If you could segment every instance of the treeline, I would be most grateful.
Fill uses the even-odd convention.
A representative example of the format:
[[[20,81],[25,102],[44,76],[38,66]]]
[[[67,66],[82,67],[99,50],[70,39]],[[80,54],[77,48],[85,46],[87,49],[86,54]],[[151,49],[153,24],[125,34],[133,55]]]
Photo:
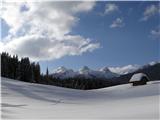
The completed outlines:
[[[79,77],[75,78],[71,78],[65,79],[62,80],[53,76],[49,74],[48,69],[47,67],[46,74],[41,74],[41,71],[39,63],[31,62],[28,57],[21,58],[19,61],[17,54],[12,56],[11,55],[5,52],[4,52],[2,53],[1,54],[1,76],[26,82],[36,83],[43,84],[52,85],[57,86],[70,88],[77,89],[91,89],[102,88],[106,86],[111,85],[105,81],[107,80],[88,79]]]
[[[88,79],[84,77],[79,77],[64,79],[57,78],[55,77],[51,74],[50,75],[47,67],[46,72],[45,74],[41,74],[41,71],[39,63],[34,62],[30,62],[29,58],[27,57],[19,59],[17,55],[14,55],[12,56],[5,52],[4,52],[2,53],[1,54],[1,76],[22,81],[28,82],[41,84],[52,85],[57,86],[70,88],[77,89],[81,89],[85,90],[90,89],[95,89],[107,87],[115,85],[124,84],[128,83],[130,81],[129,80],[133,74],[141,72],[146,74],[150,79],[151,80],[159,80],[160,78],[160,73],[159,75],[160,67],[160,63],[158,63],[152,66],[146,66],[132,73],[131,73],[110,79],[97,79],[99,78]]]
[[[73,78],[62,79],[56,78],[51,75],[48,76],[49,79],[46,79],[45,77],[42,78],[45,78],[43,81],[47,81],[44,84],[52,85],[57,86],[69,88],[76,89],[80,89],[84,90],[95,89],[107,87],[107,86],[111,86],[112,85],[111,81],[109,82],[107,82],[107,80],[94,79],[80,78],[79,77]]]
[[[38,83],[38,80],[39,82],[41,76],[40,71],[40,67],[39,63],[31,62],[30,61],[28,57],[22,58],[20,59],[22,60],[19,60],[17,55],[14,55],[12,56],[5,52],[4,51],[1,55],[1,76],[13,79],[15,79],[27,82],[34,82]]]

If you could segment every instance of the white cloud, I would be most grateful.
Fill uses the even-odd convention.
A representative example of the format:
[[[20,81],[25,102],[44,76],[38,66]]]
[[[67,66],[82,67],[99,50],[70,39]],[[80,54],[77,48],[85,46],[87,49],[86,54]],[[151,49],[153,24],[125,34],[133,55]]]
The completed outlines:
[[[147,20],[155,15],[160,13],[160,10],[158,6],[154,5],[149,5],[151,6],[146,7],[145,12],[144,10],[143,17],[139,20],[143,21],[147,21]]]
[[[115,73],[122,74],[127,74],[132,72],[140,68],[140,66],[138,65],[126,65],[128,66],[118,67],[109,67],[110,70]]]
[[[155,39],[159,39],[160,41],[160,27],[157,27],[157,28],[150,31],[151,36]]]
[[[93,6],[95,6],[95,2],[82,2],[76,6],[73,7],[72,11],[75,12],[80,12],[81,11],[82,12],[89,11],[93,9]],[[72,0],[72,2],[73,2],[73,1]]]
[[[90,39],[84,39],[83,37],[79,36],[72,36],[68,35],[61,39],[52,38],[41,35],[26,35],[26,36],[13,39],[12,41],[7,42],[7,44],[4,43],[4,45],[3,49],[8,52],[14,54],[14,53],[18,53],[20,57],[28,56],[33,60],[39,61],[40,60],[45,60],[58,59],[64,56],[69,55],[79,55],[85,52],[94,50],[95,49],[99,47],[99,44],[97,43],[95,44],[90,42]]]
[[[119,28],[124,26],[125,25],[122,18],[117,18],[117,19],[113,21],[113,22],[110,26],[110,28]]]
[[[105,5],[105,10],[104,14],[108,14],[119,10],[118,6],[117,5],[112,3],[109,3]]]
[[[84,12],[88,12],[92,10],[95,5],[95,2],[70,2],[28,2],[4,3],[3,5],[1,18],[2,17],[10,27],[9,33],[5,41],[0,43],[2,47],[1,51],[7,51],[13,54],[17,54],[22,57],[23,56],[27,56],[34,60],[46,60],[57,59],[67,55],[79,55],[83,53],[88,51],[92,51],[99,47],[99,43],[92,43],[90,39],[87,39],[82,36],[78,35],[70,35],[73,26],[76,25],[79,20],[76,16],[77,13]],[[27,9],[23,10],[24,5]]]

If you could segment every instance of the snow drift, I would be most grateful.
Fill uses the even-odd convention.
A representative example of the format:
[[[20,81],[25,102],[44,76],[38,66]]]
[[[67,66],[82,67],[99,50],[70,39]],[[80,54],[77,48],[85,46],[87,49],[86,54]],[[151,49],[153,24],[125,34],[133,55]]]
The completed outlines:
[[[159,89],[160,81],[149,82],[147,85],[134,87],[129,84],[123,85],[94,90],[77,90],[57,87],[53,86],[28,83],[22,82],[15,80],[4,78],[0,81],[2,82],[2,118],[9,119],[41,119],[77,119],[75,118],[82,119],[110,119],[114,118],[123,119],[159,119],[159,107],[158,109],[159,101],[159,94],[160,96]]]

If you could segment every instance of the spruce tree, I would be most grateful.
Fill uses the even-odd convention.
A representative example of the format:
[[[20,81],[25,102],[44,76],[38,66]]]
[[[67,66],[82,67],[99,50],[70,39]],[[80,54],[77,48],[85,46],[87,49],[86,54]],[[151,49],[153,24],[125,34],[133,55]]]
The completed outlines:
[[[22,81],[29,82],[33,82],[32,75],[33,77],[32,69],[30,63],[29,58],[23,58],[21,59],[20,68],[20,78]]]
[[[40,75],[40,67],[39,63],[35,63],[37,64],[34,64],[33,69],[34,81],[37,83],[39,83],[41,78]]]
[[[13,79],[18,79],[19,73],[19,67],[18,56],[16,55],[14,55],[12,59],[13,63],[12,61],[13,65],[12,63],[13,69]]]

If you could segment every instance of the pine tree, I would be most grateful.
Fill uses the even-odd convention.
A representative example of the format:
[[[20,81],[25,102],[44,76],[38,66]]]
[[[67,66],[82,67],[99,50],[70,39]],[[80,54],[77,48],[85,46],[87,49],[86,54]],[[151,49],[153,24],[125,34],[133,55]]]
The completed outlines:
[[[1,54],[1,75],[4,77],[9,77],[8,74],[8,67],[9,69],[8,64],[8,53],[4,52]]]
[[[49,73],[48,68],[47,66],[45,78],[46,84],[50,84],[49,77]]]
[[[40,83],[40,78],[41,80],[40,73],[40,67],[39,63],[37,63],[33,65],[33,72],[34,80],[36,83]]]
[[[33,77],[32,69],[30,63],[29,58],[23,58],[21,59],[20,68],[20,78],[22,81],[29,82],[33,82],[32,75]]]
[[[13,79],[18,79],[19,73],[19,67],[18,56],[16,55],[14,55],[12,59],[13,63],[12,65],[13,67]]]
[[[47,66],[46,75],[48,78],[49,74],[48,68]]]

